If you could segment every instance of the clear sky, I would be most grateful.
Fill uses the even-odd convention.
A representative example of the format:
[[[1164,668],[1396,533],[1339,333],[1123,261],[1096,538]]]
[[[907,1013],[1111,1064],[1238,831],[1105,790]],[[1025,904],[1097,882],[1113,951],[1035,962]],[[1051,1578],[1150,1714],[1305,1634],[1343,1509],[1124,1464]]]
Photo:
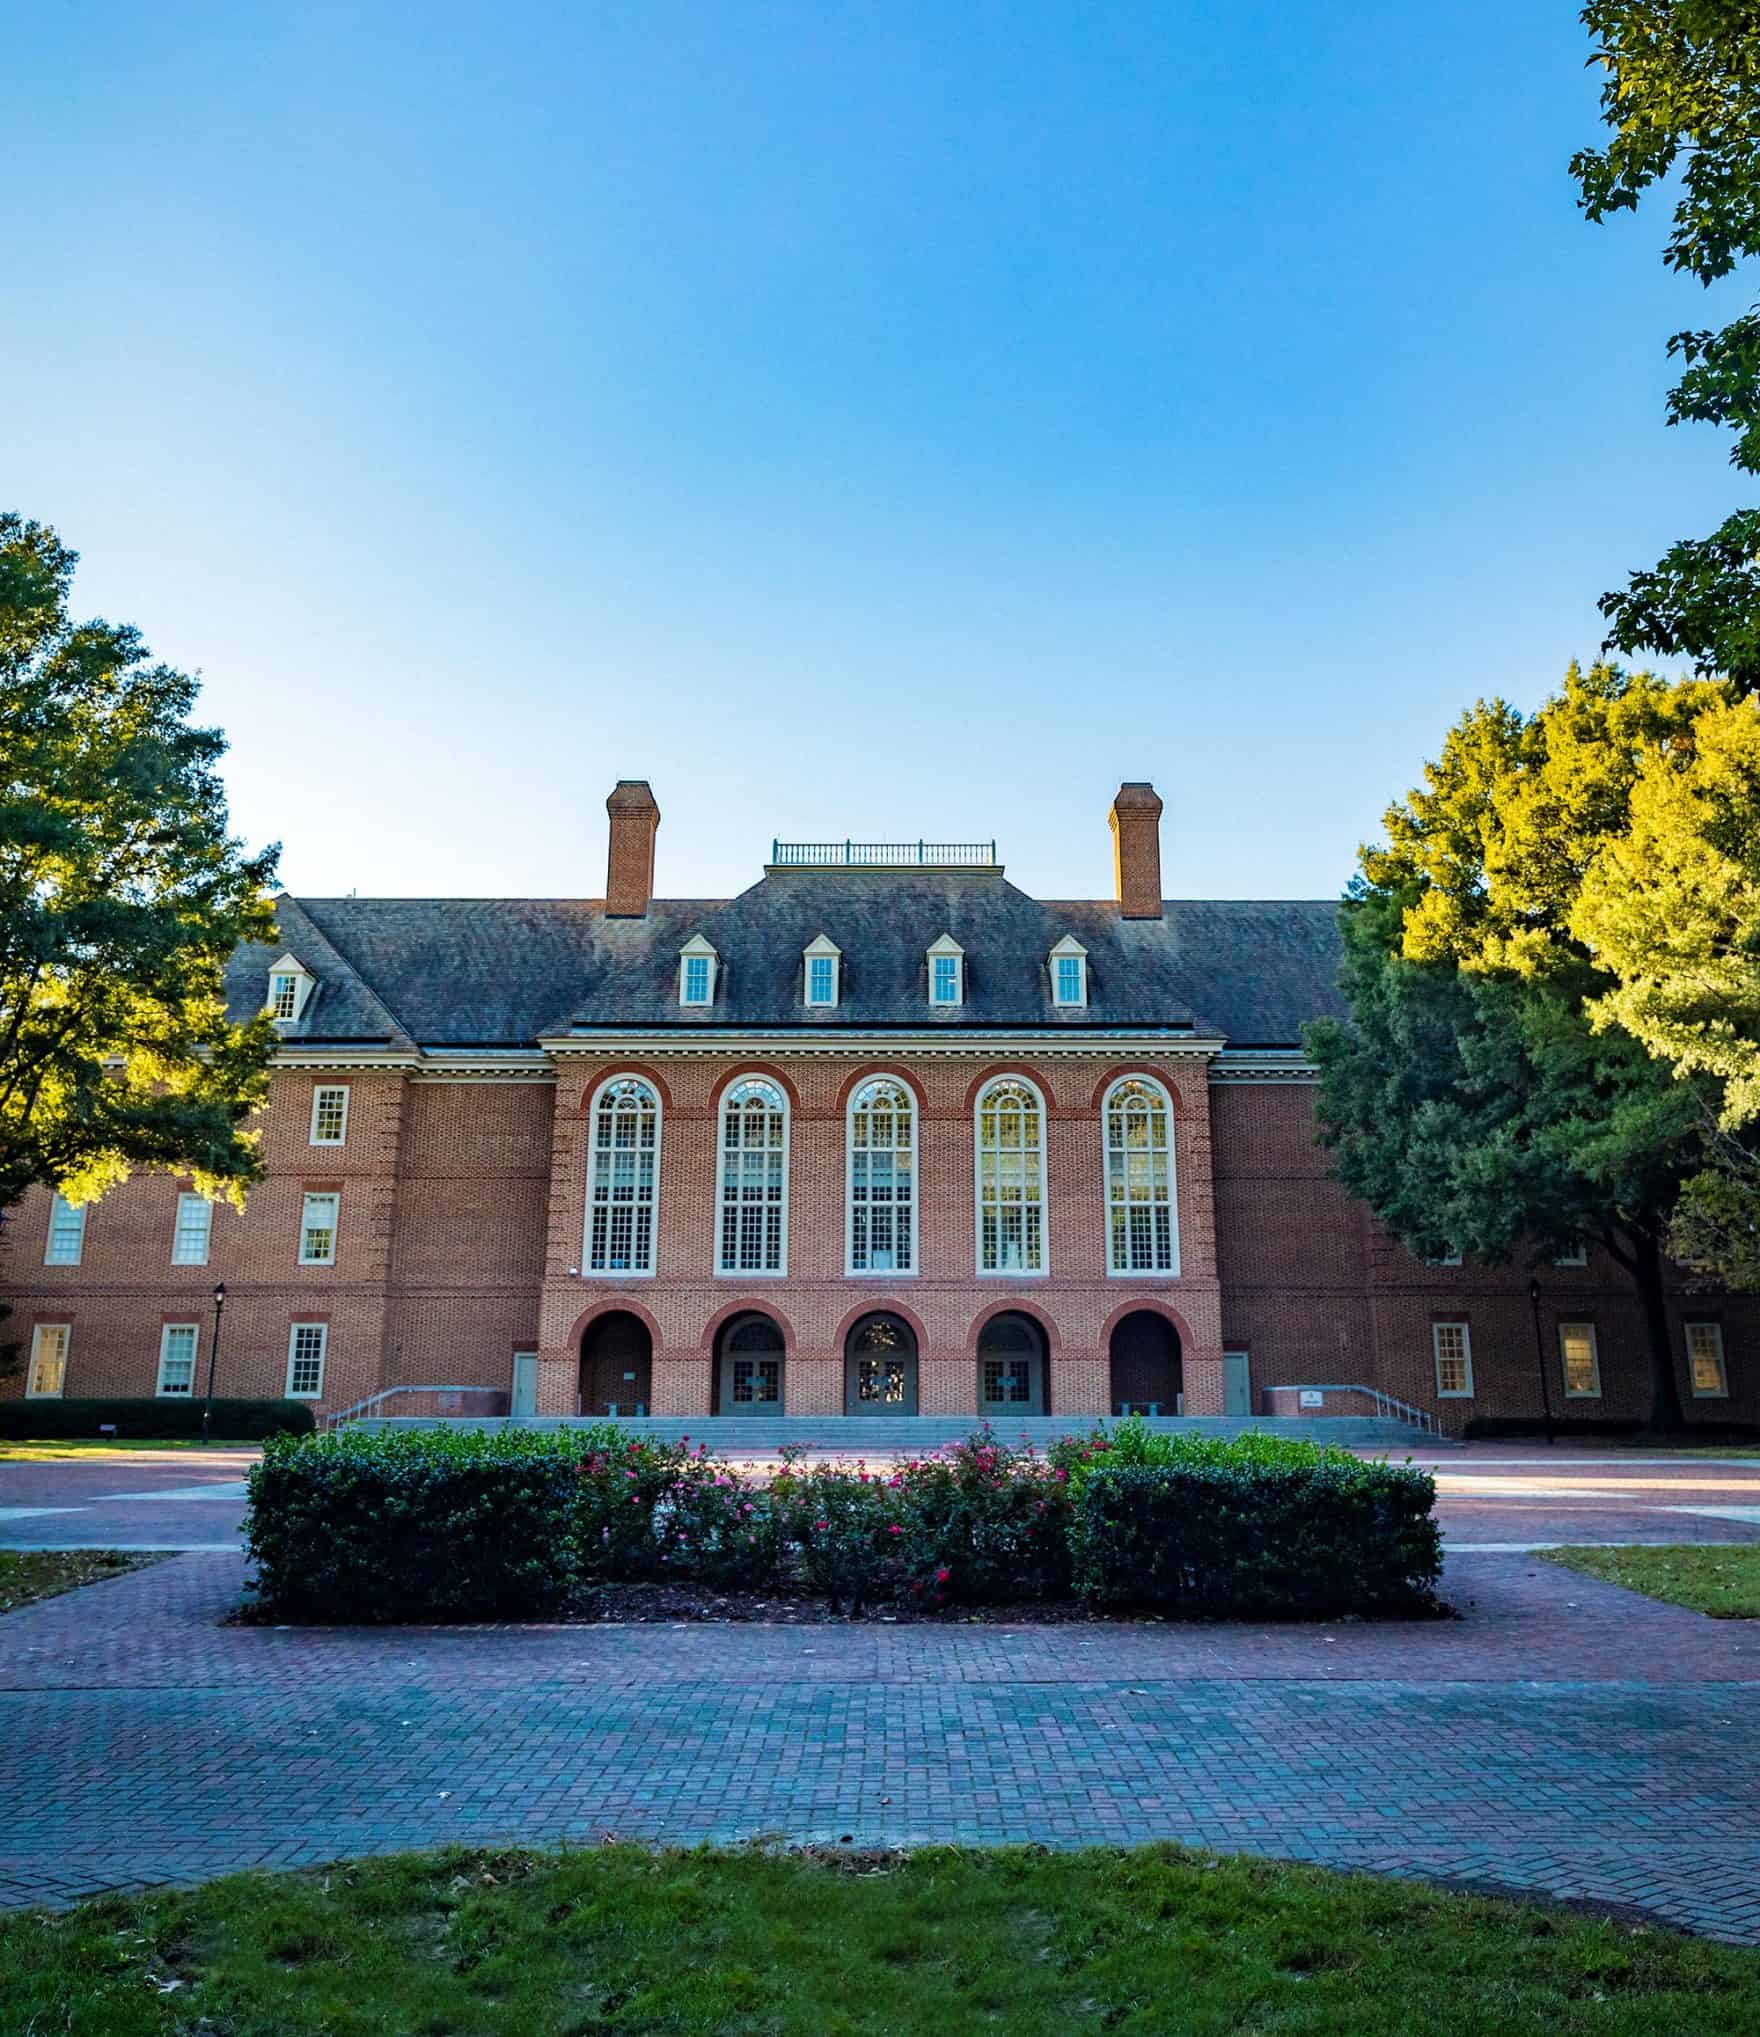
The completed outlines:
[[[250,840],[281,839],[288,886],[307,892],[599,895],[610,783],[646,775],[662,804],[658,888],[718,895],[755,879],[772,835],[997,838],[1012,877],[1044,896],[1109,893],[1107,806],[1120,778],[1153,778],[1165,797],[1164,878],[1170,895],[1327,895],[1465,702],[1496,690],[1529,705],[1601,637],[1595,595],[1741,501],[1716,434],[1664,430],[1665,335],[1736,309],[1662,270],[1660,215],[1592,229],[1576,213],[1566,161],[1597,129],[1575,0],[917,0],[509,5],[93,5],[10,12],[0,73],[7,291],[0,327],[0,503],[54,524],[83,555],[75,605],[141,626],[158,653],[205,674],[204,713],[230,731],[233,818]]]

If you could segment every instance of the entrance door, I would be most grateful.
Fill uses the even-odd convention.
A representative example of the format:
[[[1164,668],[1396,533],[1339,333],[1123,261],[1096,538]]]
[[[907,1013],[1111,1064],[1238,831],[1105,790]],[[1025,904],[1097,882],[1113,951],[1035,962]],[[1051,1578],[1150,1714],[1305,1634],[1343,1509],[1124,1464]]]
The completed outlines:
[[[1150,1311],[1138,1311],[1124,1317],[1112,1331],[1109,1348],[1110,1401],[1112,1413],[1171,1416],[1179,1412],[1182,1383],[1180,1346],[1177,1334],[1165,1319]]]
[[[1044,1340],[1038,1325],[1030,1318],[1014,1313],[995,1317],[981,1331],[978,1346],[978,1405],[980,1414],[994,1419],[1045,1415],[1048,1405]]]
[[[917,1413],[918,1356],[914,1334],[905,1321],[887,1313],[866,1317],[853,1328],[846,1341],[845,1413],[850,1415],[913,1416]]]
[[[589,1417],[646,1415],[651,1405],[652,1344],[649,1331],[640,1318],[626,1311],[615,1311],[594,1319],[583,1336],[580,1373],[581,1412]]]
[[[1250,1375],[1249,1355],[1244,1352],[1224,1353],[1224,1415],[1247,1417],[1251,1412]]]
[[[536,1353],[519,1353],[514,1355],[510,1414],[515,1418],[535,1416],[537,1412],[538,1358]]]
[[[717,1368],[716,1412],[725,1416],[773,1416],[783,1414],[784,1343],[779,1327],[767,1317],[752,1315],[734,1321],[722,1332]]]

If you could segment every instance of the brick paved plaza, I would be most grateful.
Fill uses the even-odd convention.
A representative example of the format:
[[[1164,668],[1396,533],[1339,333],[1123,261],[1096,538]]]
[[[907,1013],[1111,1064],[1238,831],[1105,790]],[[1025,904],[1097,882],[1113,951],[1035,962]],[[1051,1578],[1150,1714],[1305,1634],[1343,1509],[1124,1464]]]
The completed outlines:
[[[54,1902],[112,1887],[450,1841],[789,1838],[876,1844],[934,1840],[1183,1841],[1383,1871],[1494,1883],[1623,1905],[1733,1940],[1760,1944],[1760,1633],[1646,1601],[1516,1554],[1454,1556],[1445,1589],[1466,1617],[1446,1624],[1305,1627],[689,1626],[266,1631],[221,1625],[245,1577],[238,1554],[199,1551],[6,1617],[0,1632],[0,1901]],[[1708,1532],[1746,1539],[1748,1524],[1706,1520]]]

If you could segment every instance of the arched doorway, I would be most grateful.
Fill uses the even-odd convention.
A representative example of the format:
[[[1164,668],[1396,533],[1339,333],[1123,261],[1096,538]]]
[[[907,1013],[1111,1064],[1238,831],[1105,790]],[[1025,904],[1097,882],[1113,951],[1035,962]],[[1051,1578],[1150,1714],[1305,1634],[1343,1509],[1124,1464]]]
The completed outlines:
[[[1136,1311],[1124,1317],[1112,1331],[1109,1350],[1110,1402],[1114,1414],[1155,1414],[1169,1417],[1179,1411],[1182,1382],[1181,1348],[1177,1332],[1166,1319],[1150,1311]]]
[[[646,1324],[632,1313],[618,1309],[594,1318],[582,1335],[580,1362],[580,1411],[587,1416],[648,1414],[651,1409],[652,1339]]]
[[[1027,1315],[1009,1312],[991,1318],[980,1332],[977,1350],[978,1378],[978,1406],[980,1414],[992,1418],[1045,1415],[1049,1410],[1045,1337],[1039,1325]]]
[[[784,1337],[778,1325],[767,1316],[754,1313],[736,1317],[724,1326],[717,1339],[713,1402],[715,1413],[728,1417],[778,1415],[784,1412]]]
[[[882,1312],[864,1317],[850,1330],[845,1343],[845,1414],[862,1416],[915,1415],[918,1410],[918,1353],[915,1335],[908,1323],[896,1315]]]

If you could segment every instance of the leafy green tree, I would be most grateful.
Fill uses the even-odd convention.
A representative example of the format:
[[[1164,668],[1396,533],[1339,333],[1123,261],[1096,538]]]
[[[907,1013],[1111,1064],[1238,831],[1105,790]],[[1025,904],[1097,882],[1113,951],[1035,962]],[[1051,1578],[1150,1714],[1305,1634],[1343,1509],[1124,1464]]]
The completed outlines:
[[[68,618],[68,593],[76,558],[46,527],[0,514],[0,1208],[38,1182],[85,1202],[139,1168],[189,1171],[203,1191],[237,1199],[262,1169],[247,1118],[265,1102],[274,1028],[266,1018],[235,1026],[225,1018],[222,969],[236,945],[273,939],[273,915],[266,891],[277,852],[248,856],[230,836],[217,764],[226,747],[220,733],[189,725],[197,682],[151,661],[134,629]]]
[[[1749,0],[1591,0],[1581,12],[1606,75],[1600,102],[1611,137],[1603,147],[1581,149],[1570,164],[1591,222],[1636,209],[1646,190],[1678,174],[1678,192],[1664,258],[1668,266],[1709,286],[1760,250],[1760,13]],[[1700,672],[1724,674],[1746,691],[1760,684],[1760,511],[1740,510],[1710,536],[1678,542],[1654,568],[1634,574],[1628,587],[1601,597],[1613,648],[1690,657]],[[1677,332],[1668,349],[1686,368],[1668,401],[1667,422],[1704,421],[1736,430],[1731,462],[1744,473],[1760,473],[1760,313],[1757,308],[1722,329]]]
[[[1685,1182],[1704,1169],[1718,1096],[1709,1080],[1682,1081],[1619,1025],[1595,1024],[1590,1007],[1616,987],[1572,928],[1586,876],[1609,843],[1624,838],[1634,786],[1648,750],[1690,740],[1697,718],[1729,700],[1728,686],[1703,680],[1674,684],[1601,666],[1569,673],[1563,691],[1529,718],[1502,701],[1481,702],[1460,719],[1421,787],[1387,812],[1387,844],[1366,849],[1344,909],[1348,1019],[1312,1026],[1307,1044],[1321,1071],[1318,1119],[1338,1177],[1417,1255],[1434,1258],[1456,1250],[1489,1264],[1547,1256],[1583,1239],[1595,1239],[1632,1279],[1647,1322],[1653,1427],[1677,1426],[1681,1413],[1664,1297],[1669,1222]]]

